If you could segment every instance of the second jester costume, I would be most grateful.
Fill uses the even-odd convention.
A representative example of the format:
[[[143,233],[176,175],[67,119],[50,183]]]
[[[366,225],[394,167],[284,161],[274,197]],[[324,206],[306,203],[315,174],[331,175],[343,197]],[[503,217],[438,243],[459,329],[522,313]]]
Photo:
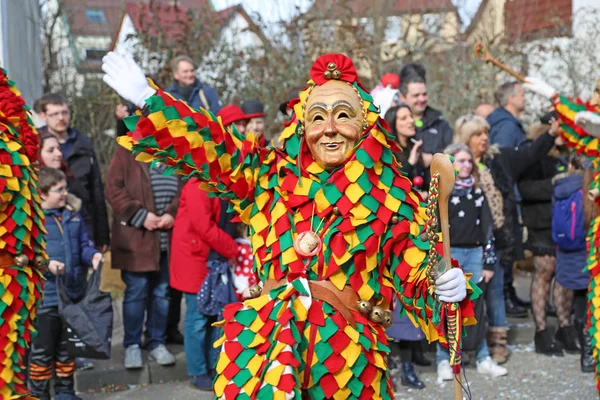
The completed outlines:
[[[210,111],[193,109],[148,83],[135,63],[111,53],[104,60],[105,81],[124,97],[144,108],[141,114],[125,121],[133,133],[119,141],[138,155],[138,160],[163,162],[178,173],[203,180],[203,188],[230,201],[242,221],[249,225],[255,268],[263,287],[253,287],[251,299],[230,305],[224,310],[223,336],[216,344],[223,347],[216,368],[214,388],[217,397],[245,399],[328,398],[394,399],[387,363],[388,348],[385,329],[391,321],[390,309],[396,295],[414,323],[419,324],[430,340],[445,339],[442,302],[459,302],[464,324],[473,322],[472,303],[465,297],[469,288],[461,269],[453,268],[434,281],[426,275],[429,245],[425,232],[425,208],[406,177],[402,175],[392,154],[398,150],[370,95],[362,87],[351,59],[339,54],[324,55],[314,62],[307,87],[289,104],[295,112],[280,137],[284,145],[281,149],[259,146],[252,134],[244,138],[234,127],[228,132]]]

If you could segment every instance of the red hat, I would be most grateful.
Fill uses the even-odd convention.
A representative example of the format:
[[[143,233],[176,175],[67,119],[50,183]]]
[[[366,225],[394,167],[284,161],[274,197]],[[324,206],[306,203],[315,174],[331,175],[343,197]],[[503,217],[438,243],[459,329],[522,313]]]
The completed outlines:
[[[322,85],[331,79],[335,80],[339,80],[350,83],[357,83],[359,87],[365,90],[358,77],[358,75],[351,59],[342,54],[335,54],[331,53],[319,57],[314,63],[310,72],[311,79],[318,85]]]
[[[249,116],[245,114],[239,106],[234,104],[230,104],[223,107],[221,109],[217,114],[217,116],[221,117],[223,125],[227,126],[233,123],[244,120],[250,120]]]
[[[387,73],[383,75],[381,79],[381,83],[383,87],[391,86],[394,90],[398,88],[400,83],[400,79],[398,75],[391,73]]]

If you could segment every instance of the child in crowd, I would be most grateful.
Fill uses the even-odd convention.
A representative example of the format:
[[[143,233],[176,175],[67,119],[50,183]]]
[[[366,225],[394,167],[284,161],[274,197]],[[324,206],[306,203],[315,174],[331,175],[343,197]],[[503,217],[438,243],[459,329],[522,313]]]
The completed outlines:
[[[239,237],[235,239],[238,245],[238,251],[235,260],[235,264],[232,271],[235,290],[239,300],[244,300],[245,296],[244,293],[248,289],[252,286],[258,283],[258,278],[253,266],[253,258],[250,241],[247,235],[247,226],[242,223],[236,223],[236,227],[239,234]]]
[[[74,391],[74,359],[66,352],[66,326],[63,322],[58,310],[58,297],[55,279],[64,279],[66,291],[70,298],[76,301],[82,298],[85,293],[87,274],[87,266],[92,266],[95,270],[103,260],[102,254],[95,249],[90,241],[82,218],[67,202],[68,191],[66,175],[61,170],[50,168],[42,168],[39,173],[39,187],[46,221],[47,239],[47,250],[49,258],[49,272],[45,273],[45,283],[42,303],[39,307],[36,321],[37,335],[33,340],[30,361],[29,387],[33,396],[46,400],[50,399],[50,382],[54,373],[55,377],[54,388],[56,400],[79,400]]]
[[[462,144],[452,144],[444,152],[454,157],[454,165],[458,172],[458,176],[449,203],[450,236],[452,241],[451,253],[465,272],[472,274],[470,281],[477,285],[481,280],[488,282],[493,276],[493,263],[484,265],[484,248],[492,238],[493,223],[491,213],[484,192],[478,185],[478,170],[474,166],[474,157],[470,148]],[[490,357],[487,344],[484,339],[477,349],[475,356],[478,373],[494,377],[507,375],[507,370],[499,365]],[[438,380],[453,380],[453,375],[449,360],[449,351],[438,344],[437,351],[437,366]]]
[[[590,164],[583,155],[572,154],[569,159],[568,169],[566,173],[556,175],[553,179],[552,237],[557,246],[556,253],[556,267],[554,290],[554,302],[557,312],[559,327],[556,333],[556,340],[564,350],[570,353],[581,353],[581,366],[582,372],[594,372],[594,362],[592,355],[591,338],[586,328],[587,291],[589,279],[589,271],[585,270],[587,255],[586,233],[590,222],[593,218],[595,212],[593,202],[588,200],[586,184],[592,179],[584,179],[584,175],[592,173]],[[575,324],[571,324],[573,315]]]

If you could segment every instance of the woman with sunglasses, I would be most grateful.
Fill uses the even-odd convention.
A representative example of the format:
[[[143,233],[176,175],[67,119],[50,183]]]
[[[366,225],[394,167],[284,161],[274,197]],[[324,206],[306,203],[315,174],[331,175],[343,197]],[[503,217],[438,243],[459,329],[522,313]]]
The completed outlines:
[[[481,178],[481,187],[491,208],[494,222],[494,230],[495,248],[498,259],[494,269],[494,275],[487,287],[486,296],[486,303],[489,322],[488,341],[492,358],[500,364],[505,363],[508,358],[506,323],[506,300],[511,298],[509,291],[514,290],[510,284],[505,285],[504,272],[512,268],[515,257],[515,239],[521,235],[517,218],[517,204],[514,188],[516,182],[521,175],[546,155],[553,146],[558,131],[552,129],[541,135],[529,145],[516,148],[500,148],[489,144],[489,134],[490,126],[484,118],[469,113],[457,119],[454,129],[454,142],[466,145],[473,153],[474,161]],[[523,309],[523,317],[527,317],[527,310]],[[497,196],[498,190],[502,196]]]
[[[482,281],[488,283],[494,275],[494,270],[495,257],[491,254],[484,255],[484,249],[493,239],[493,227],[492,216],[484,192],[479,185],[479,174],[474,165],[474,157],[470,148],[462,144],[452,144],[444,152],[454,158],[454,165],[458,173],[454,188],[450,197],[448,215],[450,226],[450,234],[452,246],[451,251],[452,257],[456,259],[465,272],[472,274],[471,281],[478,285]],[[476,365],[478,373],[494,378],[506,375],[508,371],[499,365],[490,357],[487,342],[483,339],[476,349],[475,354]],[[454,376],[449,361],[450,357],[447,349],[438,344],[437,349],[437,365],[438,381],[452,380]]]

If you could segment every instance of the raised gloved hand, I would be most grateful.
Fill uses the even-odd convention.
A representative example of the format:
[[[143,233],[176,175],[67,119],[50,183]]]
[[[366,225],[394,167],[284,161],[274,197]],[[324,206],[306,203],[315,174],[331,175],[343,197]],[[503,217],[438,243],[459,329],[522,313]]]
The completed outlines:
[[[156,91],[149,85],[143,72],[131,57],[122,57],[113,52],[109,52],[103,59],[102,70],[106,73],[103,77],[103,81],[116,91],[122,97],[130,101],[141,108],[145,105],[145,100],[154,95]]]
[[[526,83],[523,84],[523,87],[548,99],[551,99],[557,92],[555,89],[545,82],[538,78],[534,77],[526,77]]]
[[[435,292],[439,297],[440,300],[444,302],[453,303],[462,301],[467,296],[466,287],[466,279],[463,272],[460,268],[452,268],[444,273],[435,280]]]
[[[588,111],[584,111],[576,114],[574,122],[579,126],[583,128],[586,132],[592,136],[596,137],[600,137],[600,114]]]

